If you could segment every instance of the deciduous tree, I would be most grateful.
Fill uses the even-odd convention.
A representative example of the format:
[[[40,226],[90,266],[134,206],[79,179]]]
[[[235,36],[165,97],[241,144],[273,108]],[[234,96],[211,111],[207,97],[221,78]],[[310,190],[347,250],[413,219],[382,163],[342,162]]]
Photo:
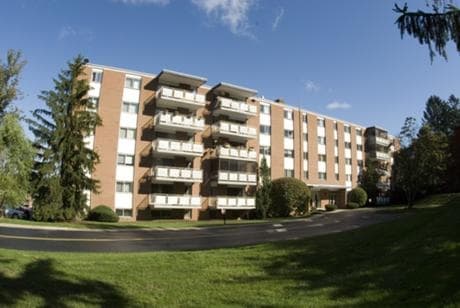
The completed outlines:
[[[20,51],[8,50],[6,58],[6,63],[0,62],[0,118],[4,115],[9,105],[21,95],[18,85],[21,72],[26,63],[23,59]]]

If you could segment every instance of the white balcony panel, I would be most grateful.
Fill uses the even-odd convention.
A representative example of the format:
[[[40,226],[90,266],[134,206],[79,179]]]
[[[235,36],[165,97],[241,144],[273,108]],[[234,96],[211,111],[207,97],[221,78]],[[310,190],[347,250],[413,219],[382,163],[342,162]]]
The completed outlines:
[[[173,182],[188,182],[190,183],[195,182],[202,182],[202,170],[193,170],[189,168],[182,168],[163,166],[157,166],[152,169],[152,181],[157,182],[164,182],[168,183]]]
[[[352,174],[352,166],[350,165],[345,165],[345,174]]]
[[[134,168],[133,166],[129,166],[117,165],[116,168],[116,180],[119,181],[132,182],[133,180]]]
[[[325,155],[326,153],[326,145],[320,144],[318,144],[318,154]]]
[[[352,182],[351,181],[347,181],[346,180],[345,185],[347,188],[348,189],[352,187]]]
[[[380,137],[376,137],[376,143],[384,146],[388,146],[390,144],[390,140],[389,140],[385,138]]]
[[[255,208],[255,198],[247,197],[234,197],[218,196],[215,201],[215,205],[217,209],[236,209],[234,210],[243,209],[251,209]]]
[[[260,134],[259,137],[259,144],[263,146],[271,146],[271,139],[270,135],[264,134]]]
[[[201,208],[202,198],[198,196],[184,195],[157,194],[150,194],[150,204],[153,208],[180,209],[188,209]]]
[[[345,149],[345,158],[351,158],[352,157],[351,154],[351,149]]]
[[[135,89],[125,88],[124,89],[122,99],[122,100],[126,102],[139,103],[140,91]]]
[[[344,133],[344,141],[347,142],[351,142],[351,137],[350,133]]]
[[[245,125],[241,125],[236,123],[221,121],[212,127],[213,133],[218,136],[223,136],[232,139],[240,141],[248,139],[253,139],[257,138],[257,129],[253,127],[249,127]]]
[[[120,127],[129,128],[137,128],[137,114],[129,113],[122,112],[120,116]]]
[[[115,195],[115,208],[118,209],[132,209],[133,205],[133,194],[131,193],[126,193],[116,192]]]
[[[205,124],[204,119],[191,116],[180,115],[176,115],[171,113],[163,112],[156,115],[154,120],[155,124],[155,130],[159,131],[172,132],[180,131],[187,132],[191,132],[200,131],[204,129]]]
[[[293,150],[294,148],[294,143],[292,138],[284,138],[284,149],[289,150]]]
[[[289,130],[294,130],[293,120],[285,119],[284,120],[284,129]]]
[[[100,95],[100,89],[101,85],[100,83],[90,82],[90,90],[88,92],[88,96],[91,97],[99,97]]]
[[[84,139],[85,147],[90,148],[88,149],[93,149],[94,147],[94,135],[88,135],[90,136],[85,136]]]
[[[260,116],[259,120],[261,125],[264,125],[271,126],[271,116],[267,114],[260,114]]]
[[[256,174],[241,172],[223,171],[219,171],[218,174],[218,184],[239,185],[245,186],[248,185],[256,185],[257,178]]]
[[[363,144],[362,137],[360,136],[356,136],[356,144],[361,145]]]
[[[194,92],[182,89],[178,89],[162,86],[156,94],[157,98],[157,106],[162,107],[173,108],[184,107],[193,110],[195,110],[205,106],[205,96],[201,94]]]
[[[326,162],[319,161],[318,164],[318,172],[326,172]]]
[[[199,157],[203,154],[204,150],[203,144],[194,143],[190,142],[185,142],[176,140],[164,139],[159,138],[152,142],[153,151],[157,156],[168,155],[186,156],[195,157]]]
[[[380,152],[376,152],[376,155],[377,159],[386,160],[387,160],[391,157],[386,153]]]
[[[135,140],[133,139],[124,139],[120,138],[118,141],[118,153],[133,155],[135,154]]]
[[[284,160],[284,169],[294,170],[294,159],[289,157],[285,157]]]
[[[362,160],[363,159],[363,155],[362,151],[357,151],[357,160]]]
[[[303,160],[303,169],[304,171],[308,171],[308,160]]]
[[[317,136],[320,137],[325,137],[325,127],[317,127]]]
[[[214,114],[218,115],[223,114],[227,115],[233,118],[241,120],[253,116],[257,116],[257,106],[244,102],[222,97],[218,97],[217,104]]]
[[[339,166],[336,162],[334,165],[334,171],[337,175],[339,172]]]
[[[334,138],[335,140],[338,139],[338,135],[337,130],[334,129]]]
[[[249,161],[257,161],[257,153],[255,150],[251,149],[228,148],[221,146],[217,148],[219,158],[230,159]]]
[[[338,148],[336,145],[334,148],[334,155],[337,156],[338,156]]]

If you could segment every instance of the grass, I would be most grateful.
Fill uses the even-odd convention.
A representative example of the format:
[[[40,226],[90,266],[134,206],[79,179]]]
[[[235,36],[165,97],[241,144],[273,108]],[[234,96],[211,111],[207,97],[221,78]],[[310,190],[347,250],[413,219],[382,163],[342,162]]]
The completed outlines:
[[[417,208],[399,220],[342,233],[301,240],[273,243],[247,247],[206,251],[115,254],[82,254],[23,252],[8,250],[0,250],[0,302],[4,306],[28,307],[33,306],[84,307],[89,306],[124,307],[158,306],[163,307],[194,306],[198,307],[245,306],[284,307],[288,306],[319,307],[329,306],[372,307],[407,306],[412,307],[441,306],[460,307],[460,195],[447,202],[446,206]]]

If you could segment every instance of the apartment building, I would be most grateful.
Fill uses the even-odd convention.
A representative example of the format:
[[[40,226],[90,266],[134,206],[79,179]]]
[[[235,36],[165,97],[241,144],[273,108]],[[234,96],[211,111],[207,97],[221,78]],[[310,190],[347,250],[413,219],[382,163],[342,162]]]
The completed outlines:
[[[366,128],[362,126],[259,97],[256,90],[224,82],[211,87],[206,84],[207,78],[166,70],[155,75],[99,65],[91,64],[85,69],[90,85],[89,97],[94,100],[103,123],[92,136],[87,136],[87,145],[98,152],[101,160],[92,176],[100,181],[100,193],[89,193],[89,202],[92,207],[102,204],[112,207],[124,219],[150,219],[158,217],[172,217],[194,219],[204,219],[218,216],[224,209],[228,215],[242,216],[255,207],[255,193],[258,181],[257,174],[259,162],[264,156],[270,166],[272,179],[288,176],[297,178],[305,182],[312,190],[312,207],[322,208],[330,202],[342,207],[346,205],[346,192],[356,186],[366,158]]]

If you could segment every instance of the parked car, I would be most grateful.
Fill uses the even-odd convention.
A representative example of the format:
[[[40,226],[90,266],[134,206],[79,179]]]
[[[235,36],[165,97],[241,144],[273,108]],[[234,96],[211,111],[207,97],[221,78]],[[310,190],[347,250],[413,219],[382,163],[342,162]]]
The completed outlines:
[[[21,207],[13,208],[9,208],[5,209],[4,214],[5,212],[5,217],[9,218],[20,219],[31,219],[32,217],[32,209],[24,206],[19,206]]]

